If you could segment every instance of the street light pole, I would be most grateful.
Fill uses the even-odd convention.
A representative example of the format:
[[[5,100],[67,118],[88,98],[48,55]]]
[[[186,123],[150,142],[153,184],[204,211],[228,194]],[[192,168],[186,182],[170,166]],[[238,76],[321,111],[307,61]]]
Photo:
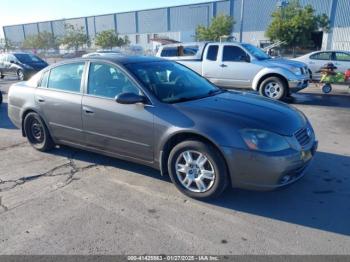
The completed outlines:
[[[243,27],[244,11],[244,0],[241,0],[241,8],[240,23],[240,42],[244,41],[243,40]]]

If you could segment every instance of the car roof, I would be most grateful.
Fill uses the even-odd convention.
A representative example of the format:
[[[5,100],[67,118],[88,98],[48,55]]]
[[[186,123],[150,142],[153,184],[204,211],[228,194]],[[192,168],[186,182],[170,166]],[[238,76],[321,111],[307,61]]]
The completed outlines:
[[[87,61],[107,61],[115,63],[121,65],[131,64],[135,63],[154,62],[165,61],[169,62],[170,61],[161,58],[150,56],[118,56],[113,55],[109,56],[104,56],[88,57],[76,58],[68,60],[65,60],[57,64],[63,64],[72,62],[72,63],[76,62]]]

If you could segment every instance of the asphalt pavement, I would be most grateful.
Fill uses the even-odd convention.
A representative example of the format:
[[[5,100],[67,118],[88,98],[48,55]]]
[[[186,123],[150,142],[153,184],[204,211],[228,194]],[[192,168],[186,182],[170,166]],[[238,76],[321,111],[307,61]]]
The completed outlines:
[[[162,177],[158,171],[139,165],[67,147],[59,147],[49,153],[40,153],[30,146],[8,119],[6,95],[9,85],[16,80],[0,80],[0,89],[5,92],[5,100],[0,109],[0,254],[182,254],[215,255],[224,254],[350,254],[350,93],[348,87],[336,86],[331,94],[325,95],[317,87],[313,86],[296,95],[290,103],[304,112],[312,123],[319,140],[319,150],[305,177],[297,183],[287,188],[272,192],[257,192],[229,189],[219,199],[209,202],[200,202],[186,197],[176,190],[167,177]]]

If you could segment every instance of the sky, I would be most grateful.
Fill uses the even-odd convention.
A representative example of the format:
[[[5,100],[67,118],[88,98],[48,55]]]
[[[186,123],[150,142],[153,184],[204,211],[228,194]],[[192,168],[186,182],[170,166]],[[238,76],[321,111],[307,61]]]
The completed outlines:
[[[208,0],[0,0],[0,37],[3,37],[3,32],[2,27],[6,25],[10,25],[42,21],[76,17],[122,12],[169,6],[205,2]]]

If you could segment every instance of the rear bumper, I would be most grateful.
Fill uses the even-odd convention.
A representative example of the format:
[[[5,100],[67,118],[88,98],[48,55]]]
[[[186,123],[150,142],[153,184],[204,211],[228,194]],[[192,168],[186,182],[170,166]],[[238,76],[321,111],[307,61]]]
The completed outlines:
[[[255,152],[248,150],[231,148],[227,147],[223,148],[224,154],[227,162],[232,184],[232,187],[246,189],[264,191],[268,191],[280,188],[286,186],[295,182],[304,176],[309,165],[317,149],[318,145],[318,141],[313,141],[308,148],[298,151],[294,149],[290,149],[275,153],[265,153]]]

